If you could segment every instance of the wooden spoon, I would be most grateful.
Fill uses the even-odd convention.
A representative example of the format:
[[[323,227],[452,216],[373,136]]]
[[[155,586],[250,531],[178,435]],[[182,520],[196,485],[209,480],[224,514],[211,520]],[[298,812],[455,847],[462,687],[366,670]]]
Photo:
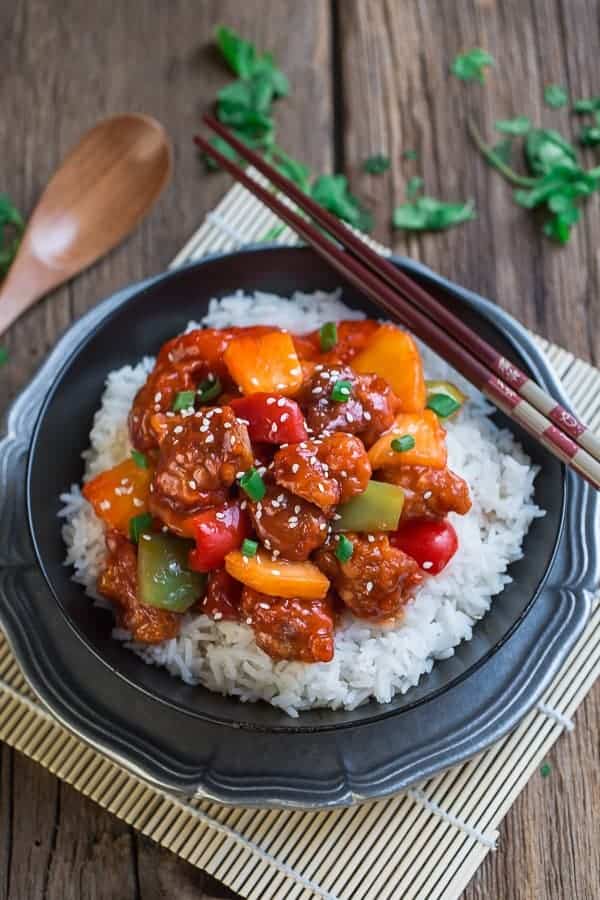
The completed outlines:
[[[170,177],[172,162],[170,142],[162,126],[154,118],[131,113],[104,120],[87,132],[67,156],[42,195],[29,221],[17,255],[0,289],[0,334],[40,297],[86,268],[122,240],[142,218],[156,200]]]

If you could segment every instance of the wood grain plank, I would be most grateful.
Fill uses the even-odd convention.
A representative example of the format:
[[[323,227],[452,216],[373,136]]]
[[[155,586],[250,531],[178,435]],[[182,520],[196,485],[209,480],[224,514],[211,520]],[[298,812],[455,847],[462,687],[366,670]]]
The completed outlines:
[[[0,4],[0,42],[4,50],[0,86],[0,145],[3,151],[3,177],[0,186],[26,215],[65,153],[84,131],[100,118],[125,111],[142,111],[155,116],[164,124],[175,146],[174,178],[150,216],[128,240],[89,271],[41,303],[19,321],[2,340],[10,352],[10,362],[0,371],[0,416],[71,322],[116,288],[163,270],[231,183],[225,174],[205,176],[191,139],[203,112],[214,99],[218,89],[232,78],[214,51],[213,35],[216,24],[228,24],[280,59],[296,91],[276,108],[282,144],[318,171],[331,168],[333,127],[330,68],[330,9],[327,0],[301,5],[292,0],[264,0],[243,4],[233,0],[131,0],[122,4],[92,3],[82,0],[22,0],[17,5]],[[61,789],[57,816],[57,781],[4,747],[0,792],[0,900],[46,897],[51,900],[75,897],[138,898],[194,898],[234,896],[214,881],[151,843],[138,840],[132,831],[68,788]],[[34,818],[47,842],[32,848],[26,823]],[[13,776],[13,769],[27,772],[27,792],[22,792],[23,777]],[[48,865],[48,841],[53,833],[57,842]],[[11,804],[16,804],[19,822],[11,817]]]
[[[600,16],[597,2],[563,0],[458,0],[445,4],[429,0],[370,0],[346,0],[338,5],[342,83],[344,155],[354,189],[376,209],[376,235],[400,252],[420,259],[449,277],[492,298],[527,325],[583,357],[598,362],[600,205],[596,196],[586,206],[584,219],[566,248],[557,248],[541,237],[539,222],[513,203],[509,187],[476,155],[465,134],[465,115],[476,116],[486,134],[493,134],[493,120],[521,114],[568,133],[572,127],[567,110],[550,110],[543,105],[543,87],[551,81],[565,85],[573,97],[594,95],[600,84],[600,56],[597,52]],[[578,730],[562,738],[551,755],[552,775],[546,779],[535,777],[510,811],[501,830],[500,851],[489,856],[464,894],[466,900],[500,897],[516,900],[549,900],[598,897],[600,891],[599,822],[600,795],[598,730],[600,714],[600,689],[598,685],[578,713]],[[394,205],[403,201],[407,179],[414,174],[423,175],[428,192],[447,200],[475,199],[479,220],[443,233],[419,236],[391,231],[390,222]],[[448,67],[456,53],[473,46],[485,47],[497,60],[497,66],[485,85],[466,85],[449,76]],[[361,161],[375,152],[388,152],[393,160],[392,171],[378,178],[361,173]],[[402,154],[407,148],[419,151],[418,163],[403,161]]]
[[[486,135],[493,136],[493,120],[524,113],[537,122],[572,133],[574,124],[567,110],[552,110],[543,105],[543,88],[552,81],[565,85],[573,97],[588,96],[600,82],[600,56],[598,48],[599,10],[593,0],[503,0],[456,0],[452,4],[430,0],[374,0],[368,4],[356,0],[339,3],[345,158],[355,189],[376,208],[377,236],[400,252],[422,259],[434,268],[493,299],[530,327],[588,360],[598,361],[597,333],[600,304],[598,296],[598,245],[600,206],[596,195],[587,204],[582,225],[576,228],[570,244],[561,249],[542,236],[539,219],[514,204],[508,184],[480,158],[466,135],[466,115],[473,115]],[[478,220],[442,233],[419,236],[390,229],[393,206],[404,199],[406,182],[412,174],[423,175],[427,192],[446,200],[475,200]],[[448,73],[454,55],[474,45],[486,48],[498,61],[485,86],[462,83]],[[379,178],[360,172],[361,162],[372,152],[389,152],[394,162],[392,171]],[[415,163],[401,159],[405,149],[417,149],[420,159]],[[593,165],[594,154],[586,154],[587,165]]]

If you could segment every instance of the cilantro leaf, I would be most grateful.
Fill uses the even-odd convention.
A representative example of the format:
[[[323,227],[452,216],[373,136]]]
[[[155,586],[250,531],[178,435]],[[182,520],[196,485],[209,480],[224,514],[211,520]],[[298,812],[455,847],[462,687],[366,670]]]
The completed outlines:
[[[381,174],[390,168],[390,158],[382,154],[376,154],[366,159],[363,163],[362,170],[369,174]]]
[[[393,213],[393,227],[409,230],[442,230],[461,223],[474,219],[476,215],[472,203],[448,203],[426,196],[421,196],[414,201],[398,206]]]
[[[536,128],[529,131],[527,135],[525,147],[525,154],[529,167],[533,174],[540,176],[546,175],[558,166],[565,168],[577,168],[577,160],[575,148],[555,130],[549,129]]]
[[[237,162],[239,158],[237,152],[232,148],[230,144],[218,135],[215,135],[210,138],[210,143],[224,156],[234,162]],[[219,170],[220,166],[212,157],[205,153],[202,153],[201,156],[204,162],[207,171],[215,171]]]
[[[478,81],[481,83],[485,83],[485,67],[491,66],[495,64],[494,58],[481,48],[474,48],[462,54],[457,55],[451,65],[451,72],[458,78],[465,81]]]
[[[519,116],[515,118],[506,120],[499,120],[495,122],[495,129],[500,132],[511,135],[523,135],[529,132],[531,128],[531,122],[526,116]]]
[[[4,347],[0,346],[0,366],[1,366],[7,363],[9,356],[8,350]]]
[[[258,56],[255,46],[242,38],[236,32],[220,25],[216,30],[216,37],[218,46],[224,58],[234,73],[242,80],[252,79],[256,75],[261,75],[267,79],[271,85],[274,96],[280,97],[289,95],[289,83],[284,73],[279,70],[274,61],[272,54],[266,53]]]
[[[408,198],[414,198],[419,192],[423,186],[423,178],[416,176],[414,176],[409,179],[406,189],[406,194]]]
[[[372,227],[372,218],[370,213],[365,209],[357,198],[350,192],[346,175],[320,175],[312,185],[311,192],[312,198],[326,209],[333,213],[346,222],[362,231],[370,231]]]
[[[294,159],[284,152],[279,146],[274,146],[271,153],[272,160],[277,169],[284,175],[290,179],[304,191],[308,193],[310,186],[310,170],[308,166]]]
[[[600,96],[587,99],[581,99],[575,102],[572,108],[575,113],[584,114],[593,113],[600,110]]]
[[[562,86],[555,84],[548,84],[544,90],[544,100],[547,105],[553,108],[559,108],[565,106],[568,102],[568,95],[566,91]]]
[[[584,126],[581,130],[578,137],[579,143],[583,146],[596,146],[600,144],[600,117],[598,117],[596,125]]]
[[[25,228],[25,224],[20,214],[6,195],[0,193],[0,278],[5,276],[17,252],[20,241]]]

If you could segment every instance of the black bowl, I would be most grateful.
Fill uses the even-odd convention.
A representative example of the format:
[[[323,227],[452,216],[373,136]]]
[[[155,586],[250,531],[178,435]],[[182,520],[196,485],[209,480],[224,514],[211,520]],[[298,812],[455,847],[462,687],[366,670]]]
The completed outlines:
[[[568,591],[570,584],[583,588],[595,580],[595,558],[573,554],[573,541],[589,543],[582,509],[591,511],[596,499],[565,468],[500,413],[497,422],[512,429],[539,468],[535,499],[548,513],[533,523],[525,540],[523,559],[511,566],[512,581],[474,630],[472,641],[459,645],[453,657],[440,663],[409,692],[384,705],[373,702],[350,712],[306,711],[296,721],[265,703],[248,704],[185,684],[148,665],[110,638],[113,617],[93,606],[63,564],[64,550],[57,518],[60,493],[82,479],[82,457],[107,372],[157,350],[163,342],[205,313],[209,299],[237,291],[267,290],[280,294],[343,287],[343,301],[376,317],[379,311],[335,274],[308,248],[261,248],[211,258],[126,290],[91,312],[67,334],[39,377],[12,412],[13,427],[26,433],[25,416],[48,388],[31,440],[27,476],[27,512],[35,553],[48,588],[34,572],[35,591],[22,584],[23,606],[19,615],[0,590],[0,615],[29,678],[61,718],[94,743],[163,784],[187,789],[194,787],[219,799],[254,802],[337,803],[354,796],[373,796],[390,791],[473,752],[502,733],[530,707],[583,627],[589,610],[585,593]],[[407,271],[461,313],[465,321],[563,401],[558,384],[533,342],[516,323],[491,305],[413,263],[399,261]],[[237,728],[234,757],[222,761],[232,727]],[[272,761],[272,749],[290,741],[285,760]],[[368,745],[371,763],[364,774],[358,761]],[[254,758],[253,764],[238,757],[249,740]],[[19,498],[15,499],[17,528],[21,520]],[[26,631],[27,614],[37,623]]]

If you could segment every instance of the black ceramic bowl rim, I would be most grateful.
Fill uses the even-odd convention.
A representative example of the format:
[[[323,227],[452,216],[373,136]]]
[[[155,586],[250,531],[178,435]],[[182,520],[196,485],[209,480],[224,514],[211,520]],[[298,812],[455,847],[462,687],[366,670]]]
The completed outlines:
[[[207,263],[221,260],[225,261],[234,256],[259,252],[302,251],[298,248],[260,246],[230,253],[212,255],[197,263],[158,276],[131,288],[126,298],[97,322],[94,326],[72,350],[57,374],[44,399],[33,431],[26,475],[26,498],[28,525],[37,561],[61,614],[78,639],[113,673],[154,700],[186,714],[215,724],[274,733],[327,731],[360,727],[376,723],[420,706],[445,693],[471,676],[495,654],[514,633],[529,612],[543,588],[553,564],[563,532],[565,515],[565,490],[564,467],[561,467],[561,502],[560,519],[549,562],[524,609],[504,635],[484,654],[461,673],[439,688],[412,702],[405,703],[399,708],[393,708],[393,702],[383,705],[372,700],[368,706],[358,707],[362,717],[356,721],[310,724],[302,725],[302,711],[299,720],[290,720],[281,724],[271,723],[264,725],[247,720],[246,711],[253,706],[236,700],[237,718],[228,718],[191,708],[165,696],[159,696],[123,672],[117,670],[109,663],[68,614],[47,570],[37,537],[35,519],[31,499],[31,487],[37,442],[46,412],[73,360],[93,342],[98,332],[110,323],[128,302],[177,277],[185,270],[200,268]],[[490,302],[461,290],[464,301],[476,305],[476,311],[485,314]],[[507,338],[522,358],[526,359],[527,355],[511,334],[504,329]],[[429,277],[433,275],[430,270],[410,262],[412,269]],[[456,286],[439,278],[439,283],[453,291],[457,290]],[[493,318],[490,324],[502,331],[502,326]],[[374,711],[368,715],[362,715],[368,707]]]

